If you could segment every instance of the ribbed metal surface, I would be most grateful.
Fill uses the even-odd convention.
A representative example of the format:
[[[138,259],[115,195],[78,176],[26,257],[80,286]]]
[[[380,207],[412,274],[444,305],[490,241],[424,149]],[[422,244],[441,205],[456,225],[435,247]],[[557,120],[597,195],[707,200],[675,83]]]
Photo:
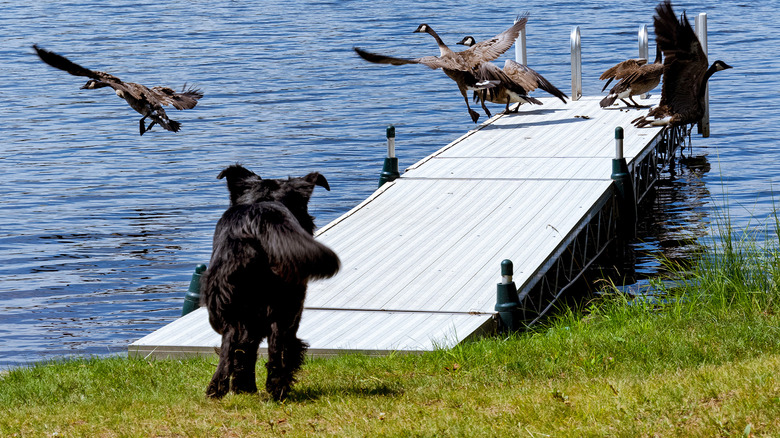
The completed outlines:
[[[300,337],[311,344],[309,354],[313,356],[326,356],[349,352],[361,352],[367,354],[386,354],[392,352],[413,353],[454,346],[468,335],[490,327],[491,315],[456,314],[413,312],[394,312],[306,309],[303,315],[299,332]],[[201,308],[179,319],[130,345],[129,355],[144,357],[169,358],[199,355],[214,355],[221,342],[221,337],[211,329],[205,309]],[[260,347],[261,356],[266,354],[267,345],[264,341]]]
[[[645,149],[661,129],[635,129],[629,122],[645,111],[600,108],[598,96],[564,104],[557,99],[545,98],[543,106],[522,106],[519,113],[496,117],[409,168],[401,178],[380,188],[368,199],[321,230],[316,237],[338,252],[343,269],[335,277],[310,283],[303,321],[298,335],[311,344],[310,354],[324,355],[347,351],[375,352],[431,350],[437,346],[451,346],[490,324],[502,259],[514,261],[516,284],[525,284],[537,276],[541,267],[593,216],[611,185],[611,161],[614,155],[614,128],[621,125],[625,130],[624,153],[629,161]],[[130,351],[137,354],[169,355],[209,353],[220,342],[219,336],[209,328],[206,312],[201,309],[130,345]],[[646,102],[657,103],[658,95]]]

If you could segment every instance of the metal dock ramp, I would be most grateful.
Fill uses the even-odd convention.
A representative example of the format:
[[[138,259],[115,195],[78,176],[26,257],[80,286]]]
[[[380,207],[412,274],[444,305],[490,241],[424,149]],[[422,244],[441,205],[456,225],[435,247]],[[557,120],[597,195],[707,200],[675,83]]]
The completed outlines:
[[[375,354],[428,351],[440,347],[449,347],[494,327],[496,285],[500,280],[500,261],[513,260],[519,293],[531,316],[543,313],[572,279],[613,239],[618,216],[613,200],[612,160],[615,156],[615,127],[622,126],[625,130],[624,153],[639,193],[652,184],[663,163],[673,153],[659,128],[636,129],[629,122],[647,110],[601,109],[598,97],[587,97],[564,104],[555,98],[543,98],[544,106],[522,105],[518,114],[498,115],[408,169],[400,178],[379,188],[371,197],[320,230],[317,238],[332,248],[342,260],[342,269],[334,278],[310,282],[299,337],[310,344],[309,355],[324,356],[348,352]],[[130,355],[161,357],[212,354],[222,339],[209,327],[206,310],[200,308],[128,346]],[[658,95],[643,102],[658,104]]]

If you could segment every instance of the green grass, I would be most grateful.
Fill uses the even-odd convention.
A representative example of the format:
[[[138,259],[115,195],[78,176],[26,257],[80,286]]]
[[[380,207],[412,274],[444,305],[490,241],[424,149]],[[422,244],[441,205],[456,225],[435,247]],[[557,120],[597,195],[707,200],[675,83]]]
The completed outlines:
[[[629,436],[780,436],[780,294],[775,280],[780,272],[780,249],[772,241],[760,248],[749,235],[744,239],[724,239],[725,243],[704,253],[696,266],[668,266],[671,273],[687,272],[686,280],[655,284],[669,298],[662,304],[648,300],[632,300],[618,293],[605,294],[580,311],[567,311],[534,330],[505,338],[489,338],[417,356],[394,355],[376,358],[354,355],[308,361],[290,397],[283,405],[270,401],[267,395],[230,395],[216,402],[203,396],[216,360],[150,361],[139,359],[111,358],[45,363],[13,370],[0,377],[0,436],[194,437],[295,436]],[[264,381],[264,366],[258,365],[258,381]]]

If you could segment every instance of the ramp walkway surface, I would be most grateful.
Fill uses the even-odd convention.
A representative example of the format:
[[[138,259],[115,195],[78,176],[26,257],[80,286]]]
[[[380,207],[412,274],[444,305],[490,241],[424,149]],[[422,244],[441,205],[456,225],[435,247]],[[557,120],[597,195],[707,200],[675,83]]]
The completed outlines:
[[[531,283],[559,252],[562,243],[592,217],[605,196],[612,196],[612,160],[615,156],[615,128],[621,125],[625,129],[624,154],[629,163],[647,152],[661,128],[635,128],[629,122],[647,110],[600,109],[598,97],[585,97],[565,104],[555,98],[542,98],[543,106],[522,105],[517,113],[498,115],[414,165],[393,182],[386,183],[362,203],[318,231],[317,238],[334,249],[342,261],[341,271],[334,278],[310,282],[299,334],[310,346],[309,355],[324,356],[348,352],[372,354],[427,351],[449,347],[493,328],[496,285],[500,280],[500,262],[506,258],[514,261],[514,281],[519,284]],[[161,357],[213,354],[222,338],[209,327],[207,313],[202,307],[129,345],[130,355]],[[658,95],[642,102],[658,104]]]

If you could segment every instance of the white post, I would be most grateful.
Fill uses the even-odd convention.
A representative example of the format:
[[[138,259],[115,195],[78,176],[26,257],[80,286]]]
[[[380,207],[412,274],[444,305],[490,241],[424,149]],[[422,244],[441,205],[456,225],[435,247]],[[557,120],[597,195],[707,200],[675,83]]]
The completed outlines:
[[[649,39],[647,25],[642,24],[644,25],[640,25],[638,33],[638,40],[639,58],[643,58],[647,60],[648,64],[650,62],[649,55]],[[649,95],[648,93],[645,93],[640,96],[641,99],[647,99]]]
[[[515,43],[515,59],[518,63],[523,65],[527,65],[526,40],[526,28],[524,27],[520,32],[517,39]]]
[[[581,35],[579,26],[575,26],[571,32],[571,40],[572,84],[571,100],[574,101],[579,100],[582,95],[582,81],[581,58]]]
[[[705,56],[708,56],[707,33],[707,13],[700,13],[695,20],[695,31],[700,43]],[[702,118],[697,124],[698,128],[696,132],[701,133],[703,137],[709,137],[710,133],[709,110],[709,101],[708,84],[705,89],[704,108],[704,112]]]

